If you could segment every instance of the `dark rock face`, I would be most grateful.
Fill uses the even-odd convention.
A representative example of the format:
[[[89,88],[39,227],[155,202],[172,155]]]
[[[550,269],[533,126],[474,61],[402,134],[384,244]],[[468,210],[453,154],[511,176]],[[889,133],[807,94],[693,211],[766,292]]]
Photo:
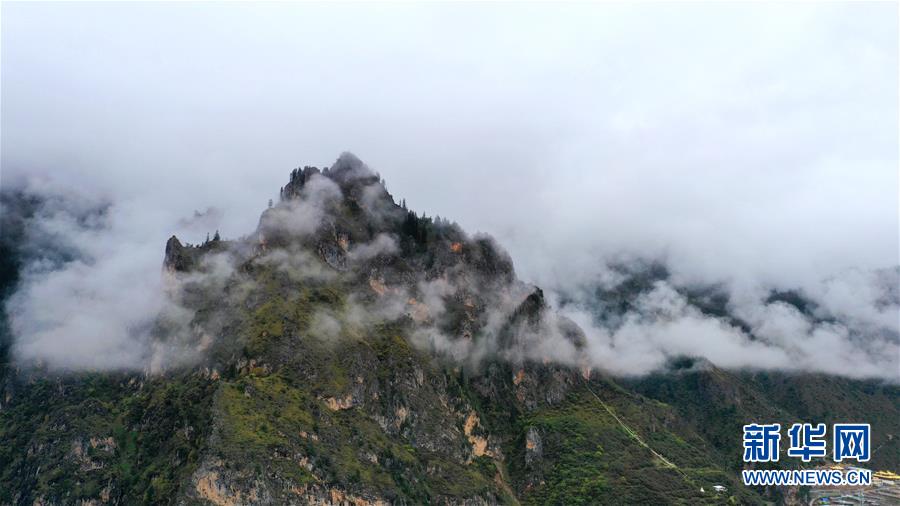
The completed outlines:
[[[166,243],[164,261],[164,267],[169,270],[174,271],[179,271],[183,272],[189,270],[192,263],[190,254],[177,238],[174,234]]]

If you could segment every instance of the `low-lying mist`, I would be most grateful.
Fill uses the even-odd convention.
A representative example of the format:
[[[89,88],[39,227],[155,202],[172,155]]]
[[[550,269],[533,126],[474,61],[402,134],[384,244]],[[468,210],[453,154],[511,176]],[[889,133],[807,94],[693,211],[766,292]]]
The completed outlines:
[[[384,284],[384,279],[372,278],[356,287],[342,307],[318,309],[307,332],[325,341],[339,339],[351,327],[358,332],[375,323],[407,317],[416,323],[409,340],[423,349],[475,367],[484,359],[549,361],[626,376],[640,375],[666,368],[676,357],[700,357],[722,368],[821,372],[851,377],[896,380],[900,345],[896,318],[900,309],[898,268],[875,270],[853,269],[837,273],[813,286],[795,287],[789,292],[765,283],[738,284],[728,280],[704,284],[681,274],[661,258],[651,262],[619,255],[614,259],[596,257],[597,269],[577,281],[561,278],[534,304],[550,306],[538,312],[539,321],[509,326],[535,289],[519,281],[486,281],[479,273],[459,270],[409,286]],[[402,255],[396,236],[380,232],[368,243],[350,244],[339,261],[301,241],[323,228],[331,206],[345,198],[337,184],[324,176],[313,176],[299,194],[266,210],[259,226],[219,253],[204,255],[200,267],[182,276],[162,267],[163,244],[146,240],[167,233],[164,228],[148,235],[134,228],[135,223],[190,232],[199,222],[207,226],[212,210],[152,223],[135,214],[134,204],[92,199],[51,186],[23,186],[3,193],[3,225],[5,250],[15,252],[19,277],[5,304],[15,361],[60,370],[138,370],[153,373],[197,362],[222,330],[221,322],[196,323],[193,306],[185,300],[186,287],[202,286],[208,297],[218,297],[229,284],[233,293],[254,290],[255,280],[241,271],[241,262],[272,267],[298,285],[327,282],[374,259]],[[447,303],[468,294],[480,294],[486,308],[476,335],[453,335],[439,324],[448,312]],[[381,182],[365,189],[363,207],[374,224],[384,221]],[[293,241],[277,247],[265,247],[267,236],[285,235]],[[361,164],[353,155],[343,155],[337,164]]]
[[[451,218],[471,233],[486,232],[510,253],[521,281],[541,287],[559,322],[544,322],[544,338],[505,357],[552,358],[624,375],[652,372],[681,355],[704,357],[720,367],[812,371],[900,380],[898,285],[898,90],[897,6],[889,3],[661,5],[639,4],[398,4],[372,5],[282,4],[133,4],[114,7],[13,3],[2,7],[2,223],[4,304],[14,359],[62,370],[160,370],[179,363],[194,363],[207,329],[193,327],[193,317],[161,270],[166,241],[173,235],[194,245],[217,233],[234,240],[253,233],[291,166],[328,164],[349,146],[385,177],[390,191],[415,211]],[[270,218],[300,235],[314,230],[333,189],[324,181],[320,193],[276,209]],[[333,276],[314,251],[282,249],[260,257],[300,280]],[[414,336],[419,344],[461,359],[499,352],[462,344],[426,327]],[[391,236],[353,246],[348,262],[364,262],[394,250]],[[574,320],[584,332],[585,347],[576,351],[551,336]],[[323,335],[334,335],[338,315],[324,313],[314,320]],[[498,319],[531,292],[523,289],[498,302]],[[232,260],[222,257],[210,282],[233,275]],[[362,197],[359,205],[377,215],[377,200]],[[414,290],[434,295],[451,288],[431,285]],[[666,276],[646,276],[651,265],[664,266]],[[440,313],[440,297],[430,296],[431,313]]]

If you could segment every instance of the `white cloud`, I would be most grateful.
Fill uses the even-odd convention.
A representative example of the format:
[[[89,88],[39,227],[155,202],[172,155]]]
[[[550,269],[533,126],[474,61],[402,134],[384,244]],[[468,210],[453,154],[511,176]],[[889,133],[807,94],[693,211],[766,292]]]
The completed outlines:
[[[622,257],[664,258],[679,281],[725,282],[736,299],[771,288],[801,288],[829,314],[839,316],[849,329],[813,327],[808,338],[845,350],[850,363],[866,363],[853,346],[856,329],[898,331],[896,304],[884,304],[868,272],[897,264],[900,236],[898,217],[898,89],[897,6],[889,3],[817,4],[319,4],[206,4],[83,5],[79,4],[8,4],[2,19],[3,75],[2,126],[3,185],[26,179],[46,193],[72,191],[114,205],[104,229],[62,233],[93,260],[40,278],[16,296],[18,328],[51,339],[59,321],[41,297],[84,294],[79,335],[106,331],[88,320],[122,304],[116,328],[128,328],[160,304],[154,293],[164,243],[171,234],[196,243],[217,227],[228,238],[252,232],[260,212],[295,165],[328,163],[349,148],[384,175],[393,194],[417,210],[452,218],[470,231],[489,231],[511,252],[521,277],[551,289],[568,289],[587,280],[609,275],[606,264]],[[631,329],[637,342],[630,347],[601,336],[598,357],[622,352],[638,361],[656,362],[665,353],[698,349],[685,335],[723,343],[704,348],[725,363],[756,349],[729,329],[688,315]],[[776,340],[804,330],[801,319],[767,306],[761,327]],[[317,225],[316,206],[283,216],[285,224],[302,233]],[[82,342],[86,358],[105,348],[123,364],[147,350],[107,348]],[[219,211],[206,219],[184,219],[211,207]],[[767,355],[760,361],[777,365],[785,358]]]

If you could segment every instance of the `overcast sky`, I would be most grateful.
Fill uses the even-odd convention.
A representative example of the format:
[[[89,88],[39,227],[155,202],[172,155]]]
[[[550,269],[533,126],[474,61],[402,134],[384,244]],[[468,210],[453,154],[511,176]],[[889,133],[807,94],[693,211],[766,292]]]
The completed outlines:
[[[116,242],[153,251],[138,257],[161,262],[165,239],[175,231],[191,242],[218,228],[230,238],[253,230],[261,211],[297,165],[330,165],[342,150],[352,151],[386,178],[389,190],[415,209],[459,221],[467,230],[490,232],[511,251],[521,278],[551,286],[589,278],[614,254],[665,255],[676,270],[694,280],[809,286],[846,269],[886,267],[898,264],[898,16],[896,3],[722,3],[682,4],[472,4],[244,4],[238,3],[2,4],[2,185],[27,178],[46,188],[64,188],[106,197],[116,204]],[[218,209],[197,227],[185,218],[210,207]]]

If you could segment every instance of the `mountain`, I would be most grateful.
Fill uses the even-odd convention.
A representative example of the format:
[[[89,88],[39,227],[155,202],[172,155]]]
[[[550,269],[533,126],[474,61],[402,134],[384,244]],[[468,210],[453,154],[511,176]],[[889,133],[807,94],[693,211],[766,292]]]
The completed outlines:
[[[550,309],[542,290],[518,280],[511,257],[489,236],[467,234],[455,223],[414,213],[389,193],[379,175],[347,153],[331,167],[295,169],[274,204],[262,213],[256,231],[233,241],[217,237],[194,246],[171,236],[162,255],[162,272],[171,304],[153,323],[154,348],[143,371],[67,372],[14,361],[5,324],[0,400],[0,504],[756,504],[800,501],[803,491],[751,489],[739,484],[741,425],[752,421],[870,421],[875,425],[878,467],[898,469],[899,391],[895,385],[817,375],[726,371],[698,359],[681,358],[653,375],[622,379],[591,368],[583,358],[585,335],[578,325]],[[14,291],[25,252],[13,234],[2,241],[3,294]],[[614,294],[602,293],[597,308],[626,307],[643,285],[666,274],[656,268]],[[28,229],[28,212],[14,221],[18,230]],[[725,493],[711,492],[714,485],[726,485]]]

